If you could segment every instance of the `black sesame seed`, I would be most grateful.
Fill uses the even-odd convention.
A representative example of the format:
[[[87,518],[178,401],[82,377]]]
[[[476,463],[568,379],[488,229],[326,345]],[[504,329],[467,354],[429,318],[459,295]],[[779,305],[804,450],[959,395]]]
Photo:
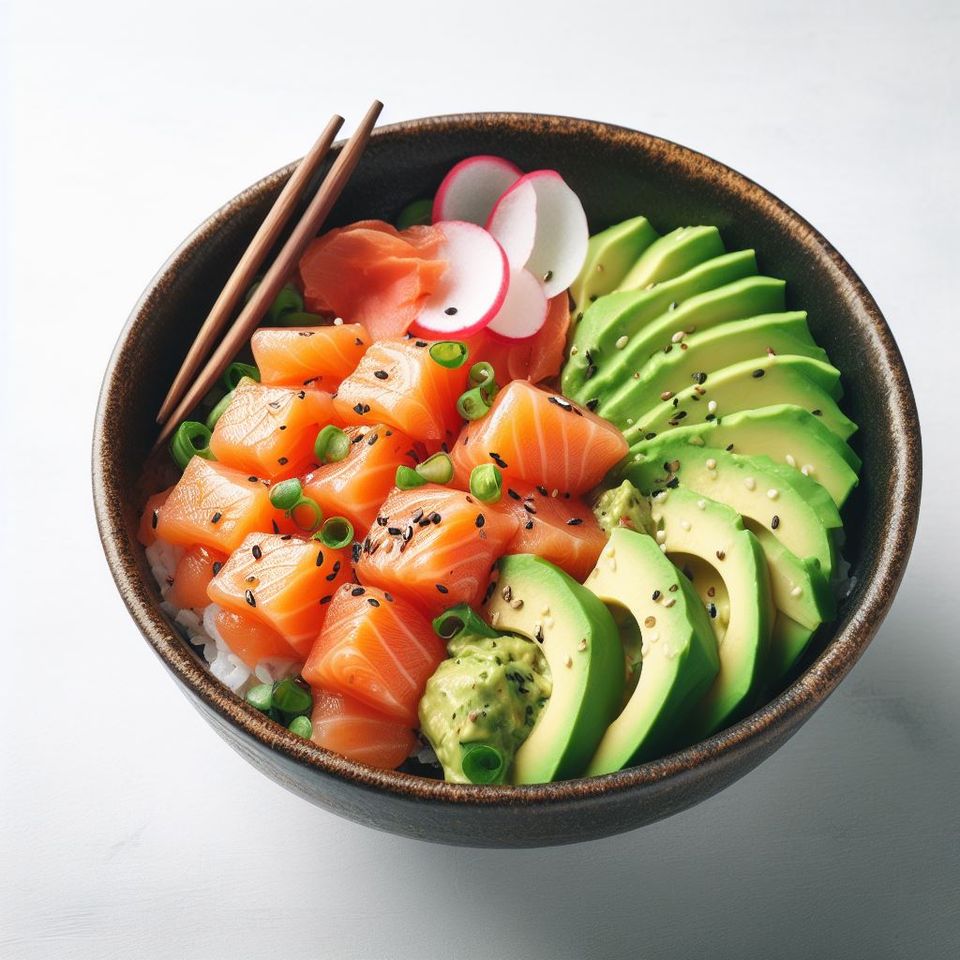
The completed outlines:
[[[771,529],[777,529],[780,524],[780,519],[778,515],[774,515],[771,521]]]
[[[517,492],[511,488],[508,488],[507,492],[510,497],[515,500],[520,500],[521,498],[518,492]]]
[[[413,535],[414,531],[412,525],[408,524],[404,530],[403,529],[402,538],[404,542],[409,542]]]
[[[659,599],[661,595],[661,591],[659,589],[655,590],[654,589],[652,596],[652,600],[655,601]]]
[[[651,440],[655,438],[657,434],[654,432],[647,432],[644,436],[645,441],[646,440]]]
[[[369,412],[371,408],[369,404],[365,403],[362,406],[362,411],[364,414],[369,413]]]
[[[380,602],[376,598],[370,597],[367,600],[368,604],[375,608],[380,606]]]
[[[814,409],[812,412],[813,415],[818,416],[822,416],[822,410],[818,409]]]
[[[283,541],[288,541],[292,539],[292,535],[290,534],[286,534],[281,537],[282,542]]]
[[[212,515],[211,520],[211,524],[217,524],[221,520],[222,516],[221,512],[217,511]]]
[[[359,415],[363,413],[363,403],[358,403],[353,406],[353,411]]]
[[[248,482],[255,483],[259,482],[259,478],[253,475],[251,475],[247,478]]]
[[[384,592],[384,598],[389,602],[393,602],[394,600],[393,595],[388,592]]]
[[[374,432],[368,438],[366,442],[368,446],[373,446],[377,442],[378,438],[378,434]]]
[[[546,283],[552,279],[554,274],[552,270],[547,270],[543,277],[543,282]]]
[[[158,509],[154,509],[152,515],[151,522],[151,526],[153,530],[157,529],[159,516],[159,512]]]
[[[375,377],[380,380],[386,380],[390,377],[386,370],[378,370],[373,373]]]
[[[752,377],[756,379],[762,378],[765,374],[765,371],[762,369],[757,369],[752,372]]]
[[[574,517],[567,520],[567,525],[576,526],[582,524],[582,518]]]
[[[365,589],[361,586],[357,586],[351,590],[351,596],[356,597],[361,596],[365,593]]]
[[[363,345],[363,341],[360,337],[356,337],[354,341],[355,345],[357,346],[361,346]]]
[[[283,456],[279,458],[278,457],[278,462],[282,467],[282,465],[286,465],[288,462],[288,458]]]
[[[718,560],[723,561],[725,558],[725,552],[721,550],[717,550],[715,554]]]
[[[252,555],[255,560],[260,560],[262,557],[262,548],[258,545],[254,545],[251,550]]]
[[[478,528],[482,528],[485,523],[485,516],[481,513],[476,516],[475,521],[475,526]]]
[[[696,383],[700,385],[704,384],[707,380],[707,372],[699,371],[692,374],[692,378]]]
[[[674,489],[679,486],[679,478],[676,476],[672,476],[670,480],[667,481],[665,485],[667,488]]]
[[[415,342],[415,346],[419,348],[423,348],[427,346],[427,342],[422,340],[418,340]]]
[[[283,431],[287,429],[287,426],[285,425],[280,425],[278,428],[279,431]]]
[[[534,521],[531,519],[524,524],[524,529],[528,530],[532,529],[534,525]]]
[[[713,414],[707,414],[704,419],[708,422],[711,422],[716,420],[716,416]]]
[[[340,561],[335,561],[330,574],[327,575],[325,579],[329,582],[332,582],[337,576],[340,570]]]
[[[279,526],[276,520],[272,518],[271,523],[274,534],[279,534],[280,530]]]
[[[709,616],[712,618],[716,618],[717,614],[717,608],[714,603],[710,603],[707,608]]]
[[[544,497],[548,496],[548,492],[545,486],[539,483],[536,488],[539,493]]]
[[[592,412],[596,410],[599,404],[599,398],[593,398],[588,400],[586,404],[587,409]]]
[[[411,521],[414,523],[418,523],[423,517],[424,512],[422,508],[418,508],[411,517]]]
[[[489,451],[489,455],[496,465],[502,469],[506,469],[508,465],[496,452]]]
[[[322,550],[319,550],[316,559],[316,566],[321,567],[324,562],[324,555]]]
[[[332,595],[324,595],[319,602],[322,606],[328,603],[332,600]]]
[[[436,589],[442,594],[448,594],[448,588],[442,584],[436,583]]]
[[[302,400],[305,399],[306,395],[305,391],[301,390],[297,393],[297,398]]]
[[[735,444],[731,443],[725,447],[725,451],[729,452],[733,450]]]
[[[361,544],[355,541],[351,546],[351,560],[355,565],[360,559],[362,548]],[[368,536],[367,540],[369,540]]]
[[[597,366],[591,362],[586,368],[584,376],[584,380],[587,381],[593,378],[597,372]]]
[[[395,536],[400,536],[401,532],[401,528],[393,526],[389,526],[387,530],[388,534]]]
[[[492,595],[496,586],[496,581],[492,580],[488,583],[484,596],[483,601],[484,603],[488,602]]]
[[[215,576],[219,573],[223,566],[223,563],[220,561],[214,561],[212,567],[212,571]]]
[[[522,505],[526,512],[530,514],[536,514],[537,510],[534,504],[529,501],[525,501]]]
[[[245,592],[245,597],[246,603],[252,607],[256,607],[256,600],[253,593],[249,588]]]
[[[453,316],[457,314],[458,309],[452,306],[445,309],[444,313],[449,316]]]
[[[434,511],[429,518],[433,524],[438,525],[441,523],[442,518],[440,514]]]

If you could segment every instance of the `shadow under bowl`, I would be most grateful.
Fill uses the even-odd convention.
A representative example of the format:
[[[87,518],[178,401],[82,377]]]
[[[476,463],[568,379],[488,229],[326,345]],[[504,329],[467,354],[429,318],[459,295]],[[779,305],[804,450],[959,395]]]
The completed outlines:
[[[330,226],[372,216],[391,220],[409,200],[431,195],[449,166],[466,155],[500,153],[526,169],[557,168],[581,198],[594,231],[642,211],[660,231],[698,222],[718,225],[728,249],[756,248],[762,273],[786,279],[789,308],[807,309],[812,333],[844,374],[846,413],[861,427],[853,442],[863,460],[862,482],[845,510],[846,554],[856,584],[834,623],[824,628],[791,685],[737,725],[676,754],[610,775],[527,787],[483,787],[454,785],[401,772],[376,770],[321,749],[279,727],[214,679],[160,608],[160,598],[135,532],[146,495],[164,485],[163,465],[147,456],[157,432],[153,417],[197,329],[291,170],[292,164],[263,179],[218,210],[185,241],[151,281],[124,328],[106,372],[93,437],[93,488],[100,535],[113,577],[141,633],[196,707],[230,745],[276,782],[325,809],[381,830],[424,840],[465,845],[517,847],[577,842],[637,828],[692,806],[740,778],[783,744],[829,695],[861,655],[888,611],[907,564],[920,506],[921,442],[915,402],[899,350],[874,300],[845,260],[817,231],[778,199],[739,173],[692,150],[643,133],[580,119],[524,114],[475,114],[414,120],[376,130],[357,171],[329,220]]]

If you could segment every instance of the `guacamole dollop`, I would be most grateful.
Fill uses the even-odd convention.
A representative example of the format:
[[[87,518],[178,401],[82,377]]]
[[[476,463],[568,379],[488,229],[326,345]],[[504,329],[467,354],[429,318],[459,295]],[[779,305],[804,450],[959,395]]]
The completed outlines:
[[[594,513],[600,526],[608,536],[616,528],[620,526],[651,535],[655,534],[655,525],[652,520],[649,503],[637,490],[629,480],[624,480],[620,486],[603,491],[594,507]]]
[[[463,747],[481,742],[500,751],[504,760],[504,773],[508,770],[516,752],[531,731],[552,688],[546,661],[536,643],[519,637],[504,635],[485,637],[468,633],[456,637],[447,644],[449,658],[443,661],[429,680],[419,706],[421,732],[428,738],[444,770],[445,779],[450,782],[469,783],[462,766]]]

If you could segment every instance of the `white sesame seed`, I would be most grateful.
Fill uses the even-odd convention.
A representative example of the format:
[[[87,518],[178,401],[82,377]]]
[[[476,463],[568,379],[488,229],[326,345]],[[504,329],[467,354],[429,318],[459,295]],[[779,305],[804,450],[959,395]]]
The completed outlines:
[[[667,608],[671,608],[676,602],[676,598],[671,596],[665,600],[663,605]]]
[[[660,543],[660,548],[663,553],[667,553],[667,547],[665,543]]]
[[[806,476],[808,476],[814,473],[814,466],[810,464],[806,464],[801,468],[801,472]]]
[[[800,597],[802,594],[802,587],[798,585],[791,589],[791,597]]]
[[[341,317],[336,317],[333,322],[334,327],[335,326],[339,326],[343,325],[344,321]]]
[[[656,533],[656,539],[659,544],[664,544],[666,539],[666,532],[663,530],[658,530]]]
[[[787,464],[792,467],[796,467],[796,460],[792,455],[788,453],[785,458]]]
[[[702,437],[698,436],[694,436],[689,439],[689,444],[697,446],[704,446],[704,441]]]
[[[691,524],[689,520],[683,519],[681,522],[681,526],[684,531],[691,531]]]
[[[671,340],[672,343],[680,343],[685,337],[685,333],[682,331],[678,331],[672,335]]]
[[[753,491],[756,487],[756,480],[752,477],[746,477],[744,480],[744,484],[747,489]]]
[[[565,661],[565,667],[568,668],[572,668],[573,662],[572,657],[568,656]]]
[[[767,490],[767,497],[771,500],[776,500],[779,496],[779,492],[776,488],[772,488]]]
[[[622,349],[626,346],[629,341],[629,339],[625,334],[616,340],[615,345],[616,349]]]
[[[706,500],[700,498],[697,502],[698,509],[702,510],[706,510]]]
[[[709,413],[715,413],[717,409],[717,402],[714,400],[709,400],[707,406]]]
[[[579,353],[579,349],[576,345],[572,345],[570,349],[570,355],[573,356],[577,355]]]
[[[717,466],[717,462],[715,458],[709,458],[705,461],[705,465],[708,470],[715,470]]]

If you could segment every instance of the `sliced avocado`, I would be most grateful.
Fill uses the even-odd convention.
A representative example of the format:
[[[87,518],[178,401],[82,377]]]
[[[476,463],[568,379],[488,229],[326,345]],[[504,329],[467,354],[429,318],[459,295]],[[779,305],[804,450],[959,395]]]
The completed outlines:
[[[617,342],[624,336],[630,336],[669,310],[693,297],[757,273],[756,260],[752,249],[714,258],[671,280],[663,282],[648,290],[608,294],[589,306],[579,321],[575,316],[570,348],[570,357],[562,373],[562,391],[572,399],[577,399],[575,392],[583,386],[591,364],[603,366],[606,358],[615,354]]]
[[[746,529],[740,516],[726,505],[685,489],[663,490],[652,502],[652,517],[660,526],[657,536],[667,554],[691,555],[713,565],[723,579],[729,602],[729,621],[719,648],[720,670],[712,686],[692,712],[690,735],[699,738],[709,735],[738,718],[751,704],[753,694],[762,678],[761,670],[768,645],[774,615],[766,566],[762,549],[756,537]]]
[[[684,723],[688,710],[699,702],[714,681],[719,667],[717,644],[706,613],[688,580],[668,561],[652,537],[620,527],[614,531],[585,585],[619,616],[632,620],[639,626],[641,641],[641,669],[637,683],[622,711],[608,727],[586,772],[590,776],[613,772],[625,766],[659,756],[677,744],[677,729]]]
[[[634,412],[654,407],[668,394],[667,400],[696,383],[712,372],[746,360],[764,357],[770,353],[809,357],[824,362],[829,362],[826,352],[816,345],[807,327],[805,311],[764,315],[727,323],[696,332],[683,340],[686,350],[674,350],[666,355],[661,351],[652,356],[641,369],[632,394],[635,403]]]
[[[656,284],[676,277],[705,261],[723,255],[725,250],[717,228],[713,226],[689,226],[676,229],[660,238],[645,250],[621,282],[619,289],[623,291],[646,289]]]
[[[812,558],[801,559],[791,552],[769,530],[751,521],[746,521],[747,526],[757,538],[763,550],[769,572],[772,598],[777,610],[803,626],[812,630],[835,615],[835,597],[816,560]]]
[[[816,559],[825,578],[829,581],[834,569],[834,550],[831,532],[824,524],[817,508],[808,501],[807,492],[817,484],[796,471],[800,486],[785,481],[778,468],[769,458],[761,456],[747,457],[717,449],[701,447],[682,440],[673,441],[669,433],[639,446],[632,458],[619,472],[644,493],[681,486],[726,504],[744,517],[769,530],[797,557]]]
[[[821,418],[798,406],[781,404],[728,414],[712,422],[679,427],[670,431],[670,436],[675,439],[746,455],[765,455],[776,463],[788,466],[798,471],[804,470],[824,487],[839,508],[858,484],[859,458],[849,445],[834,434],[823,423]]]
[[[583,267],[568,290],[573,302],[572,311],[574,318],[598,298],[615,290],[644,251],[658,239],[659,235],[645,217],[639,216],[614,225],[590,238]]]
[[[783,613],[779,611],[775,619],[772,633],[770,654],[765,671],[767,675],[767,683],[765,688],[771,695],[777,691],[790,671],[807,649],[816,631],[794,621]]]
[[[813,507],[826,530],[841,530],[843,525],[840,512],[827,491],[823,487],[811,474],[791,468],[787,464],[773,463],[773,472],[791,486]]]
[[[615,622],[607,609],[595,595],[558,568],[538,556],[525,554],[505,556],[498,562],[493,589],[482,610],[488,622],[498,630],[514,633],[540,643],[551,673],[552,692],[533,729],[516,754],[511,774],[512,782],[526,784],[573,778],[582,774],[608,726],[619,710],[624,682],[623,652]]]
[[[830,365],[808,357],[776,355],[746,361],[712,372],[668,400],[658,402],[655,408],[637,415],[635,422],[623,430],[630,444],[652,433],[658,435],[678,426],[712,421],[730,414],[776,404],[792,404],[818,414],[828,428],[843,440],[848,439],[857,429],[855,424],[844,415],[831,394],[839,393],[839,371]]]
[[[670,558],[680,569],[690,582],[705,608],[718,645],[723,643],[730,616],[729,599],[723,579],[715,567],[698,557],[692,555],[675,553]]]
[[[591,356],[595,373],[588,376],[581,392],[586,398],[583,403],[597,409],[601,414],[604,409],[614,409],[629,394],[643,367],[656,352],[670,353],[676,345],[675,338],[685,336],[687,332],[766,313],[783,311],[785,283],[770,277],[750,276],[690,298],[677,307],[662,314],[632,336],[618,341],[621,346],[605,359],[597,360]]]

